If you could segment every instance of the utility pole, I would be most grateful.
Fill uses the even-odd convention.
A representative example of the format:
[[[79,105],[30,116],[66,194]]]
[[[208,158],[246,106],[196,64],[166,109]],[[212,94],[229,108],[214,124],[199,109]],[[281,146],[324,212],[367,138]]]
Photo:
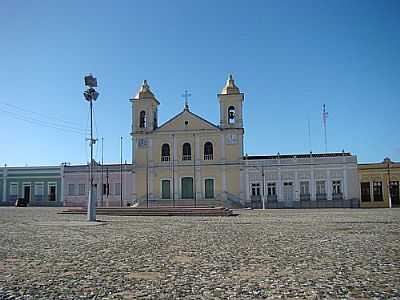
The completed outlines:
[[[391,186],[390,169],[390,158],[388,158],[384,160],[387,160],[387,165],[388,181],[388,204],[389,208],[392,208],[391,190]]]
[[[196,154],[195,150],[196,146],[195,139],[195,134],[193,134],[193,190],[194,202],[194,206],[197,207],[196,190]]]
[[[104,188],[103,171],[104,162],[103,147],[104,139],[103,136],[101,139],[102,143],[102,154],[101,171],[101,206],[103,207],[104,205],[103,200],[104,192]]]
[[[96,202],[93,198],[93,146],[97,140],[93,138],[93,101],[97,100],[99,93],[93,88],[97,87],[97,79],[90,74],[84,77],[85,85],[89,88],[83,93],[86,100],[89,101],[90,105],[90,153],[89,174],[90,180],[90,186],[88,204],[87,213],[87,217],[88,221],[96,221]]]
[[[147,138],[146,141],[146,149],[147,147],[146,154],[146,207],[149,208],[149,181],[148,183],[149,177],[149,168],[148,153],[147,142]]]
[[[175,155],[174,157],[175,149],[175,136],[173,133],[172,138],[172,191],[173,207],[175,207],[175,174],[175,165],[174,167],[175,161]]]
[[[120,207],[124,206],[123,205],[123,182],[122,173],[122,144],[123,138],[121,135],[120,140]]]
[[[328,152],[327,147],[327,124],[328,112],[326,111],[326,107],[324,103],[323,105],[323,110],[322,115],[323,119],[324,133],[325,150],[326,154]]]
[[[262,202],[263,210],[265,210],[265,180],[264,165],[262,165]]]

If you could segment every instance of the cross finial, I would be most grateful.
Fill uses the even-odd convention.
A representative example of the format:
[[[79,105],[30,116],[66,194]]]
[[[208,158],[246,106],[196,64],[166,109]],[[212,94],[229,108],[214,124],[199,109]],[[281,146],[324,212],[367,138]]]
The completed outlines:
[[[186,89],[183,95],[182,93],[182,97],[184,97],[185,101],[184,109],[187,110],[189,110],[188,99],[191,95]]]

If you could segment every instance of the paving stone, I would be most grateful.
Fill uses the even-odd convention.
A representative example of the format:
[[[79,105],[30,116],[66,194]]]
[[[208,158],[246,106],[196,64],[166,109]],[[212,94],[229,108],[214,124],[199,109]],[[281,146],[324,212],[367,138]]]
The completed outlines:
[[[400,209],[348,209],[239,211],[240,216],[234,218],[212,217],[134,217],[99,216],[102,226],[85,226],[85,215],[58,215],[59,208],[22,208],[0,207],[0,299],[275,299],[393,299],[400,298],[400,265],[399,255],[400,235]]]

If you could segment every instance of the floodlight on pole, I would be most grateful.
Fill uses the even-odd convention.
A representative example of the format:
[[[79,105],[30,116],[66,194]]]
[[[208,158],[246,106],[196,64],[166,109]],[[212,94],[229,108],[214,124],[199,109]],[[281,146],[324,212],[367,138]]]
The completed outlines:
[[[96,199],[93,199],[93,146],[97,140],[93,136],[93,101],[96,101],[99,95],[99,93],[93,88],[97,86],[97,79],[90,74],[84,77],[85,86],[89,87],[83,94],[85,98],[90,104],[90,138],[88,139],[90,144],[90,154],[89,171],[90,185],[88,201],[87,213],[87,217],[88,221],[96,221]]]

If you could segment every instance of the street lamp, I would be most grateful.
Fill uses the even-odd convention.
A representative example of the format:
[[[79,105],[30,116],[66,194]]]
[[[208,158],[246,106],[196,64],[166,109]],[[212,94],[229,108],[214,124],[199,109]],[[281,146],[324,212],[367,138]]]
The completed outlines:
[[[90,185],[88,201],[87,216],[88,221],[96,221],[96,202],[93,198],[93,146],[96,142],[96,139],[93,138],[93,102],[98,98],[99,94],[95,89],[97,86],[97,79],[90,74],[84,77],[85,85],[87,89],[83,94],[85,98],[90,104],[90,137],[89,141],[90,147],[90,160],[89,169]]]

